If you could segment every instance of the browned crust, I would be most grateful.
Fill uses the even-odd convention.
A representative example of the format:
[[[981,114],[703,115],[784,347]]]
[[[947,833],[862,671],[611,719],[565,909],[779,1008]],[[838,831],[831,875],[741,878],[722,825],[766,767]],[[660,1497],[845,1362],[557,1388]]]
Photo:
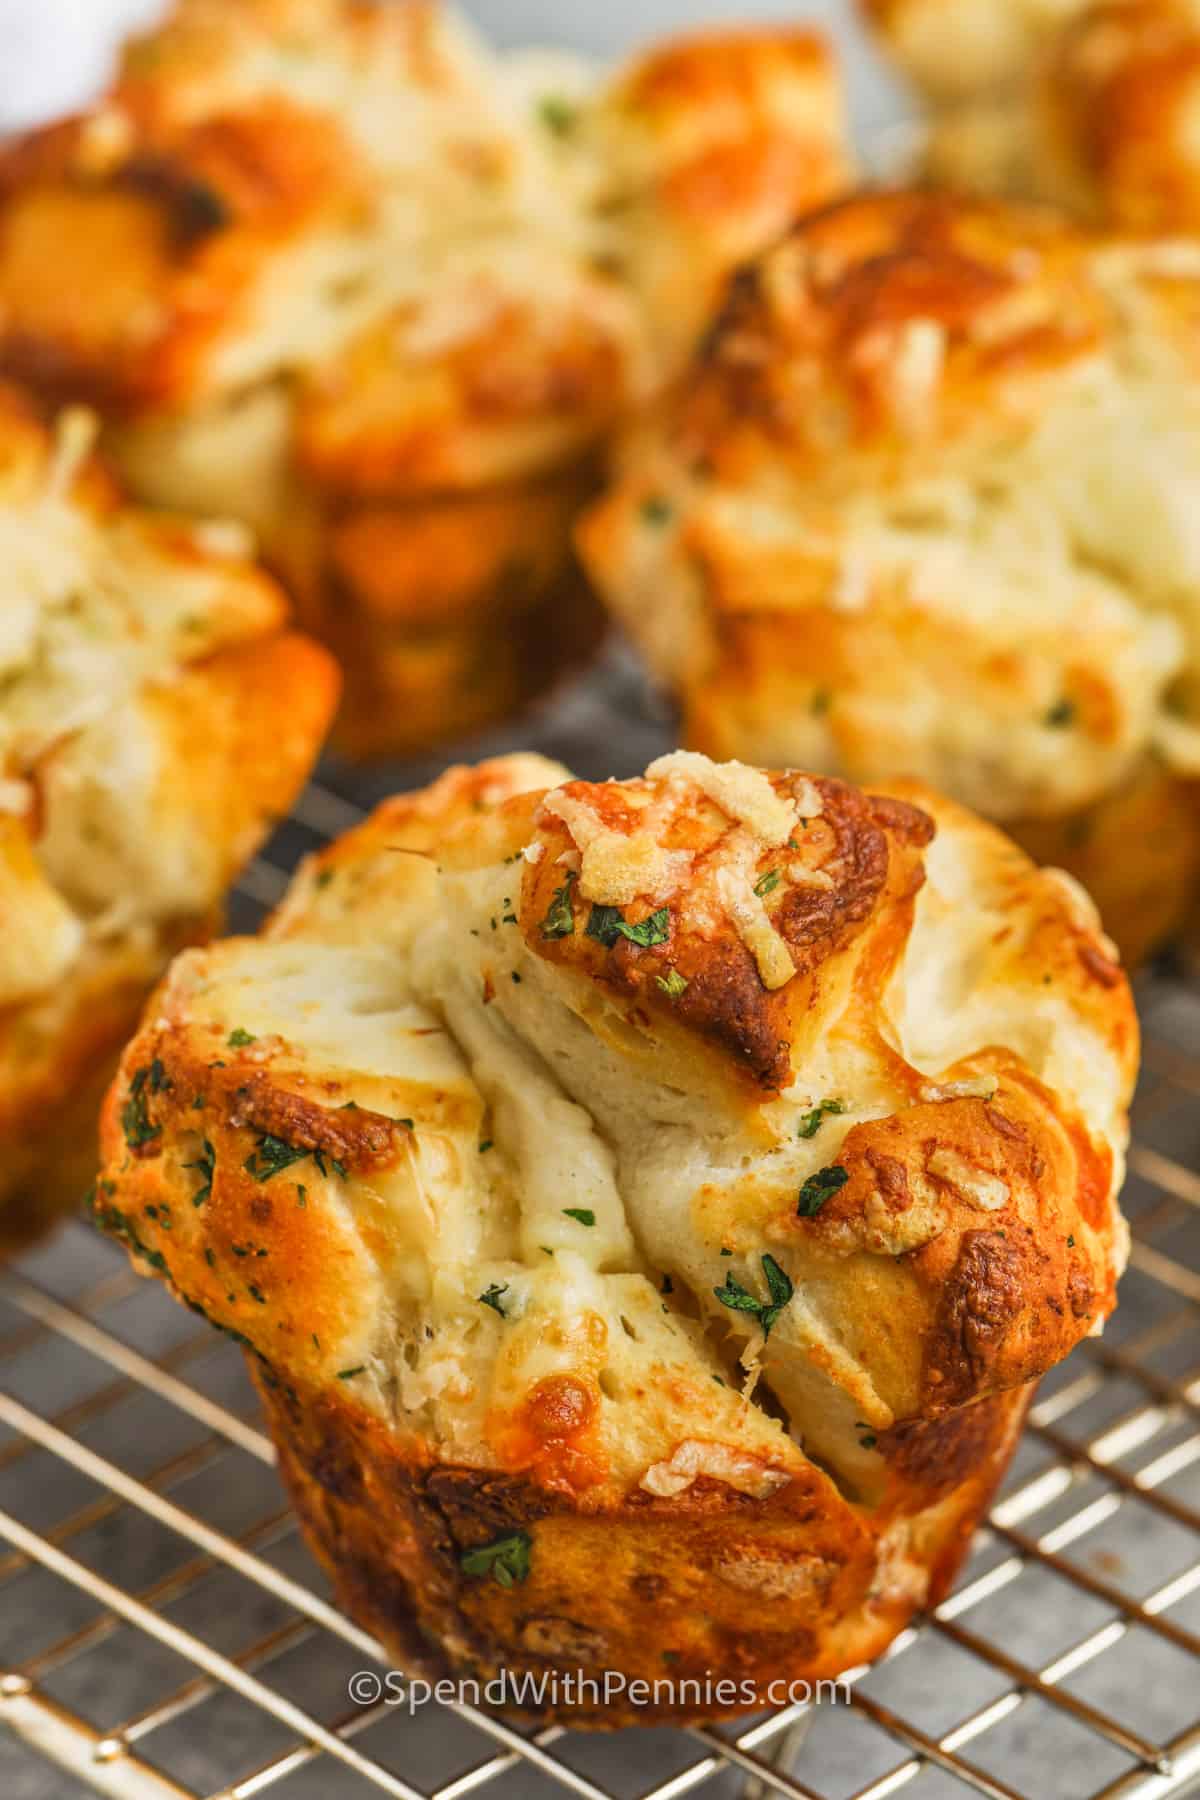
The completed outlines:
[[[755,444],[770,444],[773,455],[827,460],[831,445],[889,452],[924,435],[942,441],[970,429],[987,399],[1013,407],[1032,382],[1093,351],[1105,331],[1105,305],[1087,276],[1086,239],[1047,209],[917,190],[858,193],[799,219],[782,242],[739,273],[695,370],[681,410],[680,433],[696,455],[733,474]],[[916,322],[941,325],[945,335],[934,422],[915,430],[895,389],[895,363],[907,328]]]
[[[520,917],[526,942],[547,962],[585,972],[621,998],[710,1039],[758,1088],[778,1092],[790,1081],[792,1045],[799,1022],[816,1003],[822,967],[848,949],[871,922],[878,927],[895,926],[923,880],[919,852],[933,835],[932,822],[913,805],[876,798],[831,777],[813,781],[824,805],[820,818],[803,828],[804,846],[830,884],[826,887],[786,885],[785,898],[771,917],[792,956],[797,977],[774,995],[765,989],[749,949],[727,930],[671,922],[669,939],[659,947],[640,947],[622,936],[608,948],[586,932],[589,906],[572,898],[579,925],[569,937],[548,938],[541,928],[564,877],[560,858],[575,846],[568,828],[551,814],[541,817],[539,837],[545,852],[523,874]],[[613,829],[631,831],[639,823],[619,787],[572,782],[563,790],[569,798],[585,800]],[[714,830],[710,810],[692,820],[676,821],[672,842],[719,862],[728,834],[728,822]],[[792,853],[785,849],[761,855],[755,877],[769,879],[787,864]],[[674,971],[688,983],[680,997],[666,1001],[658,985]],[[634,925],[656,910],[657,901],[645,895],[625,911]],[[788,795],[789,777],[774,777],[777,792]]]
[[[580,1706],[505,1707],[523,1718],[608,1728],[730,1716],[775,1702],[771,1682],[827,1679],[880,1653],[926,1596],[881,1583],[877,1558],[885,1533],[902,1534],[929,1574],[928,1603],[945,1594],[1014,1445],[1032,1391],[1023,1389],[968,1409],[946,1425],[917,1427],[882,1440],[890,1471],[886,1498],[873,1512],[846,1501],[816,1468],[767,1501],[755,1501],[703,1480],[675,1501],[642,1496],[590,1517],[520,1478],[436,1463],[425,1446],[392,1437],[342,1395],[301,1395],[260,1364],[256,1370],[283,1476],[311,1546],[334,1582],[339,1603],[411,1671],[435,1679],[619,1671],[631,1680],[703,1683],[707,1675],[747,1684],[737,1699],[726,1704],[658,1698],[636,1707],[626,1698],[600,1708],[585,1694]],[[529,1578],[510,1588],[462,1572],[461,1554],[519,1529],[532,1537]]]

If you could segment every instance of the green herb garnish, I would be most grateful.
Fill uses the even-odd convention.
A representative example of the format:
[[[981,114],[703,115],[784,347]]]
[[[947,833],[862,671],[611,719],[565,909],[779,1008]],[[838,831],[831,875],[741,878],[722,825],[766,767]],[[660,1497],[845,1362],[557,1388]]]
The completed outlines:
[[[643,500],[640,510],[642,519],[647,523],[656,526],[662,526],[670,522],[674,510],[670,501],[660,495],[650,495]]]
[[[1075,703],[1067,698],[1062,698],[1051,707],[1044,717],[1043,721],[1044,725],[1050,728],[1061,729],[1073,723],[1076,711]]]
[[[607,948],[612,948],[620,935],[640,947],[653,947],[668,940],[670,928],[670,908],[662,907],[637,924],[629,925],[618,907],[593,904],[585,930],[587,935],[600,942]]]
[[[508,1292],[508,1284],[503,1284],[492,1283],[485,1292],[476,1297],[479,1302],[492,1308],[497,1314],[503,1318],[507,1317],[502,1301],[502,1296]]]
[[[580,1208],[567,1208],[562,1210],[565,1216],[577,1221],[587,1227],[593,1227],[595,1223],[595,1213],[592,1209]]]
[[[199,1209],[211,1196],[215,1172],[216,1157],[214,1148],[210,1141],[205,1138],[200,1158],[183,1166],[198,1171],[202,1177],[202,1184],[193,1195],[193,1205]]]
[[[365,1372],[366,1365],[357,1365],[357,1366],[337,1372],[337,1379],[343,1381],[348,1380]]]
[[[259,1140],[257,1148],[245,1162],[243,1167],[256,1181],[263,1183],[275,1177],[297,1162],[315,1154],[307,1149],[296,1147],[271,1134],[264,1134]]]
[[[797,1130],[797,1135],[801,1138],[807,1140],[814,1137],[822,1124],[825,1115],[835,1115],[844,1113],[846,1107],[842,1101],[835,1099],[827,1099],[819,1102],[815,1108],[802,1115]]]
[[[530,1555],[533,1539],[525,1531],[518,1531],[466,1552],[460,1556],[460,1566],[465,1574],[475,1577],[485,1577],[490,1574],[502,1587],[509,1588],[526,1580],[530,1572]]]
[[[734,1279],[731,1272],[727,1273],[724,1286],[712,1290],[717,1299],[729,1309],[749,1313],[756,1317],[765,1340],[784,1309],[793,1297],[794,1289],[791,1280],[771,1255],[765,1253],[761,1259],[769,1295],[768,1302],[759,1300]]]
[[[554,897],[541,925],[541,936],[546,939],[558,939],[574,934],[574,920],[571,899],[572,889],[579,876],[572,870],[567,875],[563,884],[555,890]]]
[[[806,1180],[800,1188],[797,1209],[798,1216],[807,1218],[817,1215],[828,1199],[845,1185],[849,1178],[848,1170],[839,1165],[833,1165],[820,1170]]]
[[[540,119],[547,129],[559,138],[565,138],[572,132],[577,120],[577,109],[561,95],[545,95],[540,100],[538,110]]]
[[[656,984],[660,990],[673,1000],[678,999],[686,990],[689,984],[688,979],[684,977],[675,969],[671,969],[666,976],[656,976]]]
[[[229,1047],[238,1048],[246,1047],[258,1041],[256,1036],[239,1027],[230,1033],[227,1042]]]
[[[756,896],[763,898],[774,890],[779,884],[781,878],[778,870],[768,870],[755,885],[753,890]]]
[[[139,1148],[161,1137],[162,1125],[151,1122],[148,1110],[148,1092],[158,1092],[163,1085],[162,1064],[157,1060],[149,1066],[138,1069],[131,1079],[128,1097],[121,1111],[121,1122],[126,1141],[130,1148]]]

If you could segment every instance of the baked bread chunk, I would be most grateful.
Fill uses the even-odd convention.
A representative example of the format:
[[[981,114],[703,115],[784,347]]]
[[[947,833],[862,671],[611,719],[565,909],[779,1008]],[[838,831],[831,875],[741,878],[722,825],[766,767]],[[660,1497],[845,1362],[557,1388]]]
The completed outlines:
[[[1134,958],[1173,926],[1197,880],[1195,684],[1200,673],[1200,543],[1193,527],[1200,460],[1197,311],[1200,261],[1188,247],[1094,241],[1046,212],[995,201],[893,191],[858,196],[811,216],[740,276],[723,317],[675,398],[627,436],[610,492],[584,523],[585,559],[614,610],[682,706],[684,741],[715,756],[812,767],[869,783],[904,772],[948,790],[1091,883],[1108,929]]]
[[[333,711],[337,678],[327,653],[286,629],[286,603],[276,586],[245,560],[244,531],[134,511],[87,452],[92,429],[84,415],[67,413],[53,437],[14,394],[0,388],[0,539],[5,547],[6,587],[0,614],[0,1244],[10,1246],[79,1198],[95,1170],[95,1118],[117,1058],[150,989],[175,951],[213,929],[231,879],[305,780]]]
[[[943,1594],[1014,1442],[1033,1381],[1108,1314],[1126,1247],[1117,1201],[1138,1038],[1130,994],[1084,895],[965,810],[914,785],[870,795],[833,778],[760,772],[676,751],[630,782],[590,785],[531,755],[450,771],[426,791],[398,798],[307,865],[264,935],[183,954],[152,1003],[107,1104],[95,1217],[182,1298],[250,1351],[294,1502],[345,1606],[412,1668],[466,1676],[608,1670],[659,1685],[644,1704],[559,1701],[570,1722],[610,1725],[734,1712],[782,1698],[772,1680],[826,1677],[880,1652],[913,1611]],[[705,1669],[737,1678],[734,1696],[700,1697]]]
[[[492,54],[450,10],[426,0],[179,0],[164,26],[130,46],[117,84],[91,112],[14,143],[0,159],[0,367],[60,398],[84,398],[103,412],[113,453],[138,495],[157,504],[239,518],[255,526],[310,622],[344,655],[349,673],[346,738],[352,748],[406,748],[506,711],[597,640],[600,619],[571,562],[571,523],[594,478],[594,452],[616,419],[671,379],[711,317],[727,270],[842,183],[846,165],[840,92],[830,50],[811,33],[720,33],[659,47],[608,79],[557,53]]]
[[[1026,8],[998,0],[964,8],[926,3],[874,8],[891,45],[926,93],[931,109],[925,164],[932,179],[947,186],[1051,201],[1094,223],[1141,233],[1195,233],[1200,227],[1200,160],[1193,121],[1200,103],[1200,7],[1192,0],[1069,0]],[[975,58],[964,54],[959,32],[974,19],[981,43],[1002,35],[1012,54]]]

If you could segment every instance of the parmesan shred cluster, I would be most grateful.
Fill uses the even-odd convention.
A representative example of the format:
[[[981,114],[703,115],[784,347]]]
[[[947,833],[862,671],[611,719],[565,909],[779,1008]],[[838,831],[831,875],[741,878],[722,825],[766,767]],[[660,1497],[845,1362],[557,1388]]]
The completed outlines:
[[[647,768],[647,778],[663,783],[632,830],[606,824],[589,801],[559,789],[547,795],[542,807],[565,824],[579,852],[579,891],[586,900],[623,908],[642,895],[655,905],[669,902],[693,871],[693,853],[663,848],[659,832],[668,812],[686,790],[697,791],[726,815],[732,824],[721,845],[721,865],[715,874],[716,899],[754,961],[763,985],[769,992],[782,988],[796,973],[787,943],[774,924],[756,881],[758,861],[764,851],[786,847],[799,819],[820,816],[823,800],[813,781],[797,776],[788,795],[780,795],[764,773],[738,762],[718,764],[699,753],[681,750],[660,757]],[[811,881],[814,877],[800,867],[787,873]]]

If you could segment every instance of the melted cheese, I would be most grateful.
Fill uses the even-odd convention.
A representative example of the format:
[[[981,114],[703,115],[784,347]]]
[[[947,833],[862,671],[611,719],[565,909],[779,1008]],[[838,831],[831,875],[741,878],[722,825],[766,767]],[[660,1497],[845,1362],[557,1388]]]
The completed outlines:
[[[776,848],[787,842],[797,818],[797,803],[779,797],[764,772],[734,761],[717,764],[701,753],[679,750],[660,757],[647,768],[648,778],[678,779],[695,785],[726,814],[746,827],[762,844]],[[799,808],[808,818],[820,815],[821,799],[812,783],[804,783],[806,791]]]
[[[639,1484],[644,1490],[661,1497],[672,1497],[686,1491],[700,1475],[716,1480],[756,1498],[765,1498],[789,1482],[791,1478],[786,1471],[770,1468],[755,1457],[740,1453],[721,1443],[689,1439],[678,1444],[670,1458],[659,1462],[647,1469]]]
[[[756,894],[748,875],[742,869],[726,865],[717,872],[718,891],[741,940],[754,958],[763,985],[770,991],[783,987],[795,975],[795,967],[787,945],[771,921],[761,897]]]
[[[930,1174],[948,1182],[960,1193],[986,1210],[997,1210],[1005,1204],[1011,1196],[1008,1184],[1000,1178],[971,1164],[956,1151],[947,1147],[939,1147],[929,1158],[926,1166]]]
[[[589,804],[559,791],[547,796],[543,803],[544,810],[562,819],[581,851],[580,891],[584,898],[603,904],[626,906],[640,896],[664,900],[687,874],[692,862],[686,852],[668,851],[659,845],[651,829],[643,827],[628,833],[608,827]]]

